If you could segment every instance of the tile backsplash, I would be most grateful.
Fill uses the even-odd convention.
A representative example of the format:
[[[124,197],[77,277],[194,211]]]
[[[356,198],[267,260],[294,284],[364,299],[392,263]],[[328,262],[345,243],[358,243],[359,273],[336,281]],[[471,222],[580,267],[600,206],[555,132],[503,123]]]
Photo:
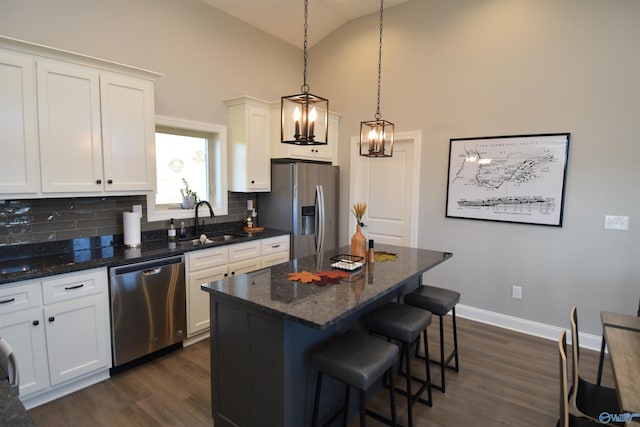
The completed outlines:
[[[146,222],[146,195],[136,196],[98,197],[9,200],[0,202],[0,246],[49,242],[87,237],[123,234],[122,213],[131,209],[131,205],[143,205],[143,214],[141,225],[141,232],[166,229],[169,225],[169,221]],[[228,202],[228,215],[216,217],[209,223],[221,223],[242,221],[246,216],[247,199],[255,199],[255,193],[234,193],[230,192]],[[193,220],[185,220],[187,226],[193,226]]]

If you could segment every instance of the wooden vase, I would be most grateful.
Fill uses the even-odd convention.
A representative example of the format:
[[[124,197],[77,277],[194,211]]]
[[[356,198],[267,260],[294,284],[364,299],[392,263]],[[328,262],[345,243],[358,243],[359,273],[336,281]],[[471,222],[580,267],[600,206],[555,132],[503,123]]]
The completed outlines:
[[[361,262],[364,263],[366,262],[366,238],[362,232],[360,223],[359,225],[358,223],[355,234],[351,237],[351,255],[358,256],[363,258]]]

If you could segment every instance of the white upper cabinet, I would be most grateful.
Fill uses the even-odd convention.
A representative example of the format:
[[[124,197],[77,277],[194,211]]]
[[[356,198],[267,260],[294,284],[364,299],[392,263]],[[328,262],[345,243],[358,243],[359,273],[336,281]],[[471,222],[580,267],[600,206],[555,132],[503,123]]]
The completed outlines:
[[[338,163],[338,156],[339,130],[341,115],[334,112],[329,112],[328,143],[323,145],[305,145],[285,144],[281,143],[281,101],[271,102],[272,138],[272,158],[292,158],[330,162],[336,166]]]
[[[154,81],[161,74],[0,36],[0,128],[3,132],[0,148],[6,154],[0,162],[0,198],[31,197],[53,197],[142,194],[155,189],[155,144]]]
[[[271,120],[269,103],[258,99],[244,96],[224,100],[228,110],[228,124],[227,128],[228,136],[229,180],[229,190],[240,192],[267,192],[271,190],[270,160],[271,156]]]
[[[0,158],[0,194],[21,194],[28,195],[39,192],[40,187],[40,175],[38,155],[37,117],[35,99],[35,64],[33,59],[27,56],[0,49],[0,130],[2,134],[0,142],[3,154]]]
[[[42,60],[37,63],[38,85],[38,103],[40,146],[42,169],[42,192],[90,192],[101,191],[103,187],[102,148],[100,112],[100,100],[99,73],[93,69],[69,65],[62,63]]]
[[[103,73],[100,78],[101,100],[102,133],[105,186],[105,191],[124,191],[151,190],[155,188],[155,137],[153,87],[153,82],[113,74]]]

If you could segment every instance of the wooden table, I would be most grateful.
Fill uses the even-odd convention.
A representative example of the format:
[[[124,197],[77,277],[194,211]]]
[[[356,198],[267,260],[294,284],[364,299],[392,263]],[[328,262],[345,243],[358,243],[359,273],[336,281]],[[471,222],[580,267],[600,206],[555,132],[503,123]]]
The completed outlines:
[[[606,312],[602,312],[601,317],[603,324],[603,343],[606,339],[612,363],[615,382],[622,413],[638,414],[631,425],[640,425],[640,317]]]
[[[611,326],[640,331],[640,316],[636,316],[605,311],[601,311],[601,320],[603,327],[603,332],[601,344],[601,349],[598,368],[597,383],[599,386],[601,383],[602,372],[604,356],[606,341],[604,331],[604,327]]]

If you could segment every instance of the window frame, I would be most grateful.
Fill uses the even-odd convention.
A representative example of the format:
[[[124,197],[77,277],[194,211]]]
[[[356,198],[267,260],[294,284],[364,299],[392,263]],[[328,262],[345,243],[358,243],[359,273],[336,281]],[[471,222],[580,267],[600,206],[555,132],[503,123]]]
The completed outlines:
[[[228,215],[228,191],[227,168],[227,126],[166,116],[156,115],[155,119],[154,136],[158,127],[171,128],[175,130],[184,130],[186,134],[193,131],[207,133],[213,136],[209,143],[209,162],[208,166],[209,174],[209,194],[200,199],[209,201],[216,216]],[[157,183],[157,177],[154,173],[154,190],[146,194],[147,204],[147,218],[148,222],[157,221],[167,221],[171,219],[187,219],[195,217],[195,211],[191,209],[164,209],[155,204],[155,198]],[[155,158],[154,154],[154,171],[156,170]],[[154,138],[154,152],[155,154],[155,136]],[[202,210],[203,215],[209,213]]]

